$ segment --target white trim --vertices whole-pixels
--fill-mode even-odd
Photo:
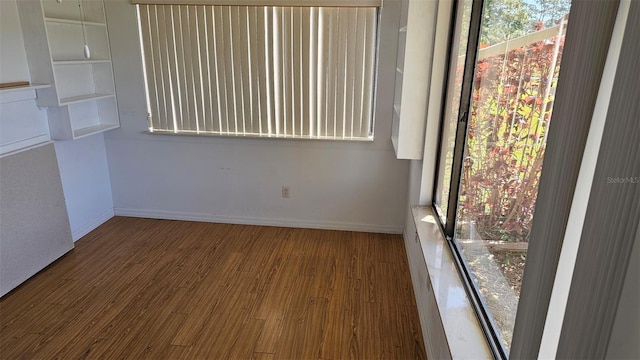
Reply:
[[[558,35],[560,24],[552,27],[547,28],[516,38],[509,40],[487,47],[478,50],[476,61],[478,61],[493,56],[505,54],[511,50],[527,46],[536,42],[543,41]],[[460,57],[464,57],[467,55],[463,55]]]
[[[436,180],[435,175],[438,162],[437,156],[438,152],[440,132],[440,121],[441,111],[445,99],[447,75],[448,59],[449,33],[453,20],[453,4],[451,0],[439,0],[438,4],[436,28],[433,41],[434,47],[431,71],[431,79],[426,117],[425,137],[423,153],[423,162],[419,203],[425,205],[433,203],[433,194]]]
[[[145,209],[115,208],[114,212],[116,216],[123,216],[147,218],[206,222],[210,222],[234,224],[257,225],[302,228],[333,230],[351,231],[396,234],[402,234],[403,228],[398,226],[356,223],[321,221],[312,221],[293,219],[275,219],[251,217],[218,215],[202,213],[196,213],[173,211],[164,211]]]
[[[110,219],[115,216],[114,210],[111,208],[105,211],[105,212],[93,220],[86,223],[76,229],[72,229],[72,238],[74,242],[75,242],[83,237],[87,234],[95,229]]]
[[[620,3],[607,57],[584,152],[563,242],[547,314],[538,357],[540,359],[552,359],[556,357],[558,347],[574,269],[581,238],[594,176],[614,82],[631,0],[622,0]]]
[[[41,134],[27,139],[22,139],[13,143],[0,145],[0,158],[17,154],[18,153],[36,148],[49,144],[53,143],[50,138],[48,134]]]
[[[26,140],[21,141],[7,145],[0,145],[0,158],[1,158],[13,155],[29,150],[41,147],[46,145],[53,144],[53,140],[52,142],[51,139],[44,139],[43,137],[43,142],[32,145],[24,145],[26,142]],[[9,149],[9,146],[16,146],[13,144],[21,144],[14,149],[13,148]],[[39,138],[33,138],[38,140]]]

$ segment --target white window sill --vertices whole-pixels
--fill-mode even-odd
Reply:
[[[454,260],[436,219],[436,215],[430,207],[415,206],[411,209],[416,228],[418,242],[419,242],[431,286],[427,287],[433,294],[426,294],[435,298],[435,302],[442,324],[441,328],[431,324],[426,324],[422,320],[423,326],[429,326],[427,333],[439,330],[444,332],[452,359],[491,359],[493,356],[457,269]],[[414,283],[414,288],[417,292],[422,287]],[[430,312],[434,309],[425,309]]]

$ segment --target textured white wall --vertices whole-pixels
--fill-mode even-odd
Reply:
[[[63,193],[58,171],[54,147],[51,143],[0,158],[0,228],[0,296],[5,294],[73,248]]]
[[[196,220],[394,232],[400,233],[403,227],[408,179],[408,162],[395,159],[390,140],[399,4],[396,0],[386,2],[382,14],[376,119],[376,140],[370,143],[312,141],[269,139],[200,138],[183,136],[164,136],[143,134],[147,127],[143,77],[134,7],[126,0],[106,1],[107,15],[122,128],[105,134],[116,214]],[[288,200],[280,197],[283,184],[290,187],[291,196]]]

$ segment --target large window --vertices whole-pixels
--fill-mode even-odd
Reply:
[[[373,116],[378,18],[378,9],[371,1],[344,3],[340,7],[316,6],[217,6],[215,1],[200,1],[211,5],[157,5],[153,1],[139,0],[138,11],[150,113],[149,131],[163,133],[353,140],[371,140],[373,136]]]
[[[497,356],[508,357],[535,205],[562,54],[570,4],[570,0],[487,0],[483,1],[461,0],[456,5],[447,91],[442,123],[440,153],[434,204],[477,308],[479,316]]]

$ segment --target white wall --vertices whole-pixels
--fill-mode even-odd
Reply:
[[[18,15],[17,4],[16,0],[0,0],[0,82],[30,81],[30,79],[20,22]]]
[[[429,203],[424,203],[420,201],[420,194],[428,190],[424,188],[422,178],[423,160],[410,160],[407,197],[405,207],[406,212],[405,219],[405,236],[412,239],[415,232],[415,226],[412,214],[411,213],[411,206],[420,205],[429,205]]]
[[[92,136],[70,141],[56,141],[55,146],[65,198],[73,240],[76,241],[112,217],[114,213],[106,151],[103,134],[97,134]]]
[[[134,7],[126,0],[106,1],[107,16],[122,127],[105,135],[116,214],[165,218],[375,231],[401,233],[404,222],[408,162],[395,159],[390,140],[399,5],[397,1],[386,1],[383,9],[376,114],[375,142],[367,143],[264,139],[246,139],[151,135],[143,133],[147,126],[143,78]],[[283,184],[290,187],[291,196],[288,200],[280,197]]]

